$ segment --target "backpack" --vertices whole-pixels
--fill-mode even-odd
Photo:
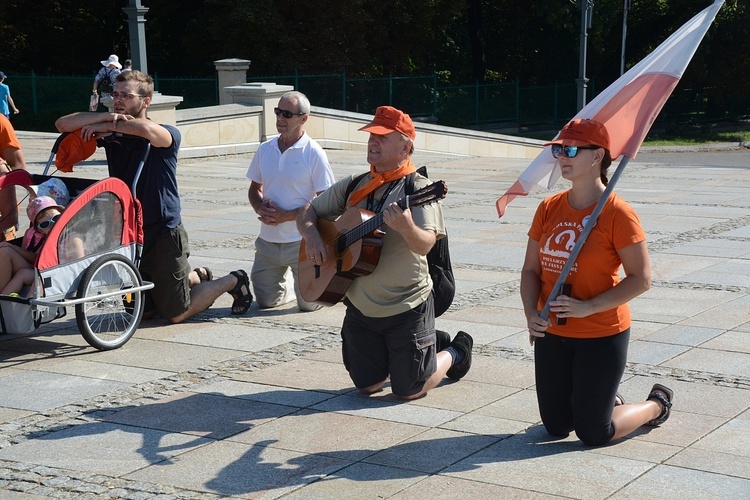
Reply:
[[[103,78],[99,82],[98,86],[100,93],[112,94],[113,90],[113,85],[112,70],[105,67],[105,74]]]
[[[444,237],[438,240],[427,255],[429,271],[433,284],[433,291],[435,318],[441,315],[451,306],[455,293],[455,282],[450,259],[448,237],[447,232]],[[409,195],[415,191],[415,173],[410,173],[405,180],[405,193]],[[347,200],[354,189],[368,173],[366,172],[351,181],[346,191]],[[427,167],[423,166],[417,169],[417,173],[427,177]]]

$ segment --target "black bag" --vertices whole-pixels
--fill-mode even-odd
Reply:
[[[105,74],[99,82],[98,89],[100,94],[111,94],[113,91],[114,79],[112,73],[113,73],[111,69],[105,69]]]
[[[442,315],[451,305],[455,295],[455,282],[450,259],[448,237],[447,232],[444,237],[437,240],[435,244],[426,257],[429,265],[429,271],[433,284],[433,290],[435,317]],[[405,194],[409,195],[415,191],[414,186],[415,173],[406,176]],[[368,173],[366,172],[352,180],[347,188],[346,195],[347,199],[359,183]],[[427,178],[427,168],[423,166],[416,171]]]

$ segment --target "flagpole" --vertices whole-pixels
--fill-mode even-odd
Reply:
[[[608,198],[630,159],[630,157],[624,156],[613,174],[592,213],[584,227],[582,232],[575,244],[552,290],[540,315],[543,320],[548,319],[549,315],[550,303],[559,295],[563,285],[569,273],[589,234],[595,225],[598,218]]]

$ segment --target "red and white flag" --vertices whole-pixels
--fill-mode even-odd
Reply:
[[[604,124],[610,135],[610,152],[613,160],[622,155],[634,158],[650,128],[681,77],[720,8],[725,0],[715,0],[713,4],[691,19],[650,54],[613,83],[582,109],[573,119],[582,118],[594,119]],[[525,196],[535,184],[551,190],[560,178],[560,169],[548,145],[532,162],[508,191],[496,201],[499,218],[503,216],[507,206],[516,196]]]

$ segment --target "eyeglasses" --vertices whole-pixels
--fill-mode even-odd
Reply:
[[[146,96],[130,92],[113,92],[109,95],[114,99],[119,99],[128,100],[134,97],[140,97],[142,98]]]
[[[60,215],[59,213],[51,218],[40,222],[36,225],[36,228],[40,230],[48,229],[50,227],[59,219]]]
[[[276,116],[282,115],[284,118],[289,119],[296,115],[303,115],[306,113],[294,113],[290,111],[286,110],[283,110],[275,106],[274,111],[274,112]]]
[[[596,146],[564,146],[555,144],[551,146],[551,152],[554,158],[559,158],[560,154],[564,152],[565,156],[572,159],[577,156],[579,150],[590,149],[600,149]]]

